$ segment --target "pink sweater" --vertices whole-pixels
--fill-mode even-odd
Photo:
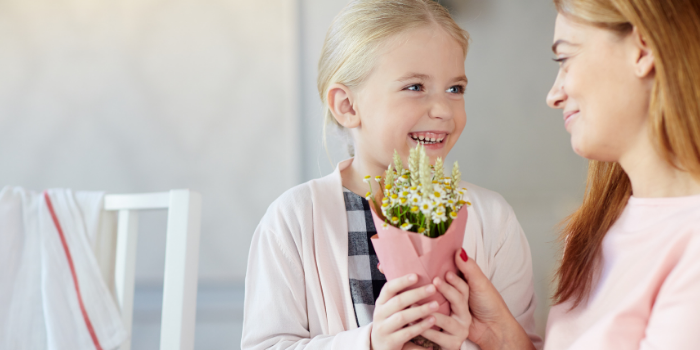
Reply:
[[[700,349],[700,195],[686,197],[666,198],[631,198],[621,216],[606,235],[603,242],[602,269],[588,301],[569,311],[571,304],[566,303],[552,307],[547,326],[545,349],[593,349],[600,350],[655,349]]]

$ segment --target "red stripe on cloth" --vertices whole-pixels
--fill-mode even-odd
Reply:
[[[79,288],[78,281],[73,262],[64,234],[57,217],[47,191],[44,192],[44,197],[55,226],[59,234],[64,251],[69,265],[73,280],[76,293],[83,318],[93,342],[97,350],[102,350],[91,322],[86,311]]]

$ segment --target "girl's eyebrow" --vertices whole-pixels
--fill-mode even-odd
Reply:
[[[398,79],[397,81],[401,82],[414,79],[427,80],[429,80],[431,77],[429,75],[418,73],[410,73]]]
[[[410,73],[398,79],[397,81],[402,82],[409,80],[416,79],[425,80],[429,80],[432,78],[428,75],[419,73]],[[451,82],[461,82],[468,83],[468,78],[464,75],[462,75],[451,80]]]
[[[463,83],[468,84],[468,80],[466,76],[464,75],[457,77],[452,80],[452,82],[465,82]]]

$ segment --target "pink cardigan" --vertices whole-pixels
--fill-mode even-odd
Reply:
[[[286,192],[271,205],[256,230],[252,239],[246,277],[242,349],[369,349],[369,337],[372,324],[357,328],[349,287],[348,268],[348,240],[347,223],[340,171],[352,163],[350,159],[340,163],[333,174],[295,187]],[[533,287],[531,258],[528,242],[511,208],[501,196],[494,192],[463,182],[462,186],[468,188],[468,198],[472,203],[463,246],[471,258],[475,260],[501,293],[512,312],[538,346],[541,340],[535,333],[534,314],[536,305]],[[479,349],[475,344],[466,340],[461,349]]]
[[[569,302],[551,308],[548,323],[545,349],[647,350],[658,349],[686,350],[700,349],[700,195],[684,197],[668,198],[631,198],[621,216],[611,228],[604,239],[600,274],[589,300],[572,310]]]

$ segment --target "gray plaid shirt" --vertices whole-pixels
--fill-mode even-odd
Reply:
[[[376,232],[368,201],[364,198],[343,187],[344,197],[347,215],[348,227],[348,268],[350,289],[357,323],[359,327],[372,323],[375,302],[383,286],[386,282],[386,278],[377,268],[378,260],[370,239]]]

